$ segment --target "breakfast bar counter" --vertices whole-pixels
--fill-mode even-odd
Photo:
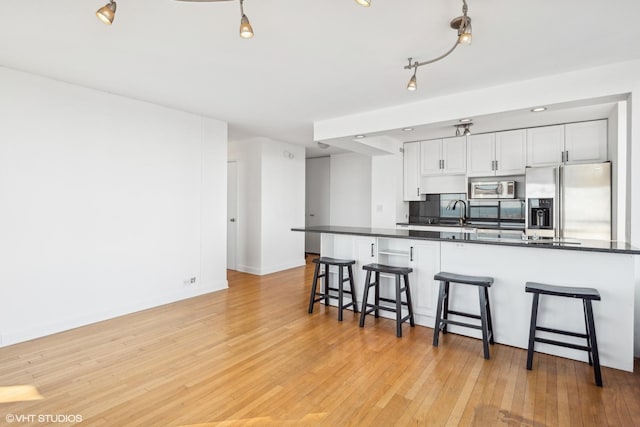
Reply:
[[[640,254],[640,250],[625,243],[571,239],[523,240],[518,236],[484,235],[473,233],[400,230],[359,227],[318,226],[294,228],[293,231],[321,233],[321,256],[355,260],[354,277],[358,302],[362,302],[364,283],[363,264],[376,263],[412,267],[411,285],[416,324],[433,328],[439,282],[433,280],[435,273],[443,271],[494,278],[494,285],[489,289],[496,342],[527,349],[532,296],[525,293],[525,282],[530,281],[557,285],[597,288],[603,300],[593,303],[601,365],[633,372],[634,334],[635,257]],[[558,298],[546,298],[541,306],[538,317],[538,324],[553,328],[559,327],[581,333],[585,330],[581,301]],[[464,289],[452,286],[452,310],[477,312],[477,294]],[[586,361],[586,352],[538,343],[535,351]],[[451,332],[479,338],[479,331],[450,327]],[[583,344],[584,340],[576,339],[575,344]],[[390,288],[392,278],[385,278]]]

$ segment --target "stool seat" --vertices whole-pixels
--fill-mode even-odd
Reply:
[[[355,260],[351,260],[339,259],[328,257],[320,257],[312,260],[313,263],[318,264],[327,264],[331,265],[340,266],[354,265],[356,261]]]
[[[484,359],[490,359],[489,344],[494,344],[494,336],[492,322],[488,289],[493,283],[494,279],[491,277],[464,275],[450,272],[440,272],[434,275],[434,280],[440,280],[439,294],[436,311],[436,318],[434,327],[433,346],[437,347],[439,343],[439,338],[440,332],[447,335],[447,326],[452,325],[482,330],[482,335]],[[480,311],[479,315],[467,312],[458,311],[449,309],[450,287],[452,283],[477,286],[479,301]],[[448,317],[451,315],[458,316],[480,320],[480,325],[453,320]]]
[[[375,263],[371,263],[373,264],[368,264],[363,266],[363,270],[377,272],[402,275],[402,276],[407,275],[413,271],[413,269],[408,267],[400,267],[381,264]]]
[[[572,287],[551,285],[532,282],[526,282],[525,291],[531,293],[536,293],[550,295],[567,297],[600,301],[601,299],[598,289],[590,288]]]
[[[452,282],[487,287],[492,285],[494,280],[492,277],[474,276],[445,272],[441,272],[434,275],[434,280],[438,280],[448,282]]]

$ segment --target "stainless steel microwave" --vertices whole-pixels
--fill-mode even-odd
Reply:
[[[470,182],[470,199],[504,199],[515,198],[515,181],[495,181],[491,182]]]

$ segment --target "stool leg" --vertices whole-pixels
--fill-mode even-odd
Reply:
[[[584,299],[582,300],[583,304],[583,308],[585,324],[585,327],[587,338],[586,337],[588,347],[591,348],[591,344],[589,328],[588,320],[587,316],[586,301],[588,301]],[[591,351],[589,351],[588,354],[588,362],[591,367],[593,365]]]
[[[438,346],[439,337],[441,320],[441,316],[443,301],[445,294],[445,282],[441,280],[439,290],[439,295],[436,312],[436,319],[434,327],[433,346],[436,347]]]
[[[445,290],[444,297],[443,301],[444,307],[442,318],[445,320],[448,320],[449,306],[449,298],[450,286],[450,282],[445,282]],[[443,334],[447,334],[447,323],[442,324],[442,332]]]
[[[376,271],[375,274],[375,318],[379,318],[380,295],[380,273]]]
[[[314,270],[314,275],[310,296],[308,311],[308,313],[312,313],[313,312],[314,304],[316,296],[316,293],[318,278],[320,268],[320,264],[318,263],[317,263]]]
[[[343,287],[343,266],[339,265],[338,268],[338,321],[342,321],[343,319],[343,294],[344,296]]]
[[[396,333],[397,337],[402,337],[402,317],[401,290],[400,275],[396,273],[395,278],[395,290],[396,294],[395,298],[396,306]]]
[[[329,306],[329,298],[330,276],[330,272],[329,265],[325,263],[324,268],[324,291],[325,301],[324,299],[325,306]]]
[[[530,330],[528,347],[527,360],[527,369],[530,370],[532,369],[532,364],[534,348],[535,336],[537,320],[539,297],[539,293],[534,293],[533,295],[532,310],[531,315]]]
[[[360,320],[359,325],[360,327],[364,327],[365,320],[365,316],[367,311],[368,303],[368,296],[370,285],[370,281],[371,271],[367,271],[366,276],[363,296],[362,307],[360,315]]]
[[[488,287],[485,287],[485,294],[487,310],[488,323],[489,335],[490,338],[489,341],[492,345],[495,343],[494,338],[492,321],[492,317],[491,313],[489,296],[488,291]]]
[[[489,336],[488,329],[487,308],[487,304],[485,292],[485,288],[478,286],[480,309],[481,319],[482,335],[483,343],[484,359],[490,359],[489,348]]]
[[[602,381],[599,357],[593,313],[592,308],[591,300],[585,300],[585,304],[587,313],[588,323],[589,327],[588,334],[590,338],[591,346],[591,350],[593,361],[595,379],[596,385],[602,387]]]
[[[358,313],[357,302],[356,294],[353,277],[352,266],[348,265],[349,282],[351,294],[352,301],[352,305],[354,313]]]
[[[410,318],[409,317],[410,323],[410,324],[413,328],[415,325],[413,310],[411,294],[409,280],[409,276],[404,274],[405,289],[407,301],[407,305]]]

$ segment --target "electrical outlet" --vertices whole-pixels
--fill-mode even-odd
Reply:
[[[196,277],[191,277],[190,279],[190,283],[193,284],[197,283],[196,282]]]

